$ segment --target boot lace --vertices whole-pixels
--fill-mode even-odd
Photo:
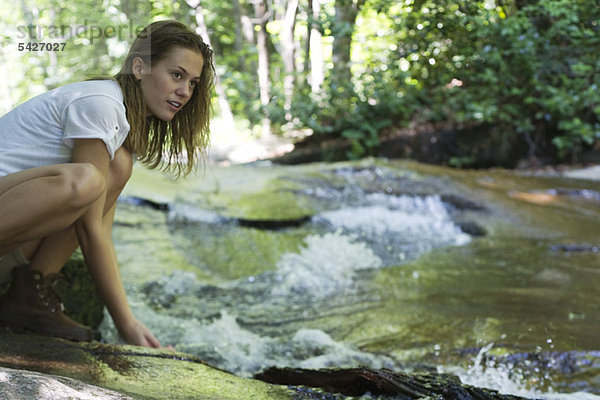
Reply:
[[[48,282],[46,282],[41,274],[37,274],[34,276],[35,284],[35,288],[41,305],[47,310],[52,313],[59,311],[64,311],[64,306],[60,298],[52,288]]]

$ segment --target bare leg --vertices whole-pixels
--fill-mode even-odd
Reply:
[[[24,253],[30,260],[30,268],[40,271],[45,275],[58,273],[69,258],[79,245],[77,239],[74,227],[70,226],[68,228],[47,236],[36,246],[24,247]],[[112,225],[117,198],[130,176],[132,163],[131,156],[125,149],[119,149],[110,164],[109,175],[107,181],[107,196],[105,204],[103,223],[104,229],[110,232]]]
[[[80,341],[92,340],[92,331],[67,317],[60,309],[60,301],[43,275],[58,272],[81,240],[85,252],[85,257],[95,282],[105,292],[103,297],[111,313],[118,316],[130,342],[159,347],[158,341],[150,342],[151,333],[131,315],[118,275],[116,259],[110,235],[117,197],[129,178],[131,171],[131,155],[126,150],[118,151],[114,160],[107,164],[104,152],[98,157],[90,157],[94,165],[83,162],[40,168],[0,178],[0,254],[19,245],[31,259],[30,268],[20,267],[13,270],[13,281],[8,293],[0,299],[0,325],[21,329],[28,329],[38,333]],[[31,205],[36,207],[33,214],[40,218],[16,217],[11,216],[9,206],[21,196],[36,196],[34,188],[38,190],[37,199],[30,200]],[[88,166],[100,177],[99,194],[93,198],[87,189],[94,187],[86,184],[96,177],[84,173]],[[99,143],[82,141],[76,144],[80,155],[87,150],[89,154],[99,154]],[[87,193],[89,198],[88,203],[81,200]],[[59,186],[61,180],[52,178],[63,178],[65,185]],[[63,204],[50,195],[59,196]],[[62,193],[66,189],[71,189],[71,193]],[[1,224],[8,220],[7,228]],[[17,227],[12,229],[11,223]]]
[[[0,255],[13,248],[29,241],[38,239],[71,226],[103,192],[105,188],[104,179],[98,170],[90,164],[60,164],[50,166],[30,169],[11,174],[0,178]]]
[[[105,192],[105,177],[93,164],[82,163],[46,166],[23,171],[0,178],[0,252],[5,250],[37,242],[40,238],[54,235],[73,225]],[[0,300],[0,325],[14,328],[30,330],[39,333],[80,341],[90,341],[93,337],[92,332],[89,328],[77,323],[66,316],[62,311],[61,302],[41,273],[32,269],[21,266],[12,271],[12,282],[8,291]]]

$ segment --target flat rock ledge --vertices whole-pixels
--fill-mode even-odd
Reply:
[[[152,399],[239,400],[275,400],[344,399],[346,395],[359,396],[367,392],[405,399],[433,398],[443,400],[522,400],[520,397],[500,395],[497,391],[476,388],[461,384],[457,377],[437,374],[407,374],[381,370],[356,369],[324,370],[271,369],[253,379],[238,377],[214,367],[191,355],[168,350],[98,343],[76,343],[59,339],[26,334],[16,334],[0,329],[0,398],[4,400],[122,400]]]
[[[212,399],[216,400],[251,399],[291,399],[294,393],[286,387],[270,384],[256,380],[241,378],[212,367],[190,355],[162,349],[151,349],[132,346],[117,346],[98,343],[75,343],[59,339],[0,331],[0,398],[7,400],[49,399],[53,400],[68,399],[173,399]]]
[[[96,400],[109,399],[133,399],[118,392],[87,384],[74,379],[54,375],[50,375],[23,370],[19,370],[0,367],[0,393],[3,399],[9,400],[26,399],[48,400],[63,399],[92,399]]]

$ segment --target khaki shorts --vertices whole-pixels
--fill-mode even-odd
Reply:
[[[26,257],[25,257],[20,247],[13,251],[13,252],[0,257],[0,283],[6,282],[11,280],[12,276],[12,270],[16,267],[22,265],[27,265],[29,262]]]

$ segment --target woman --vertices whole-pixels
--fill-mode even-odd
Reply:
[[[134,156],[151,168],[161,167],[184,175],[192,171],[208,144],[211,90],[213,83],[212,51],[198,35],[177,21],[161,21],[150,24],[136,38],[119,73],[113,79],[88,81],[67,85],[31,99],[0,118],[0,278],[12,276],[11,288],[0,301],[0,325],[78,341],[92,340],[91,330],[73,321],[62,313],[60,301],[51,288],[52,276],[58,272],[77,247],[81,247],[89,271],[122,337],[127,343],[151,347],[161,346],[150,330],[134,317],[128,304],[119,273],[111,232],[117,198],[130,176]]]

